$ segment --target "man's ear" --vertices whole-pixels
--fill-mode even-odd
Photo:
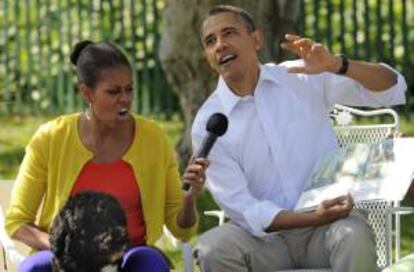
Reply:
[[[252,33],[255,43],[255,47],[256,51],[260,51],[262,48],[263,47],[264,37],[261,31],[257,29]]]

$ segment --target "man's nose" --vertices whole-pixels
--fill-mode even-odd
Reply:
[[[217,37],[216,48],[217,51],[221,50],[227,47],[227,43],[225,39],[221,37]]]

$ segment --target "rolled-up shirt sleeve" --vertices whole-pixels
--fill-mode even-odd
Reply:
[[[270,226],[274,219],[279,213],[282,209],[273,203],[269,201],[256,201],[256,203],[248,208],[243,212],[244,217],[252,231],[252,234],[259,237],[267,235],[267,234],[264,230]]]
[[[257,237],[266,236],[265,229],[270,226],[273,220],[282,209],[278,206],[270,201],[258,199],[252,195],[248,187],[248,183],[242,170],[236,159],[232,157],[230,151],[226,149],[226,144],[218,138],[209,155],[210,164],[207,170],[207,187],[212,194],[216,202],[232,220],[236,224]],[[193,144],[194,150],[197,150],[201,142],[202,138],[201,134],[197,134],[193,133]]]
[[[407,85],[405,79],[398,71],[383,63],[379,64],[382,65],[393,71],[397,76],[397,80],[395,84],[388,89],[383,91],[373,91],[366,88],[356,81],[345,76],[341,76],[330,73],[323,73],[323,79],[326,102],[329,109],[335,104],[341,104],[353,106],[383,107],[402,104],[406,103],[405,92],[407,89]]]

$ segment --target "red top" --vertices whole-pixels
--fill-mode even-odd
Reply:
[[[79,192],[89,190],[107,193],[118,200],[125,212],[127,220],[127,226],[129,238],[132,245],[145,245],[145,240],[146,228],[141,204],[139,187],[134,175],[132,167],[127,163],[121,160],[111,163],[100,163],[88,162],[83,168],[77,179],[71,192],[71,196]]]

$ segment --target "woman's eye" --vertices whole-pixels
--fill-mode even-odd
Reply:
[[[224,35],[227,36],[228,36],[234,33],[234,31],[232,30],[229,30],[225,31]]]
[[[112,95],[118,94],[120,92],[117,90],[108,90],[108,93]]]

